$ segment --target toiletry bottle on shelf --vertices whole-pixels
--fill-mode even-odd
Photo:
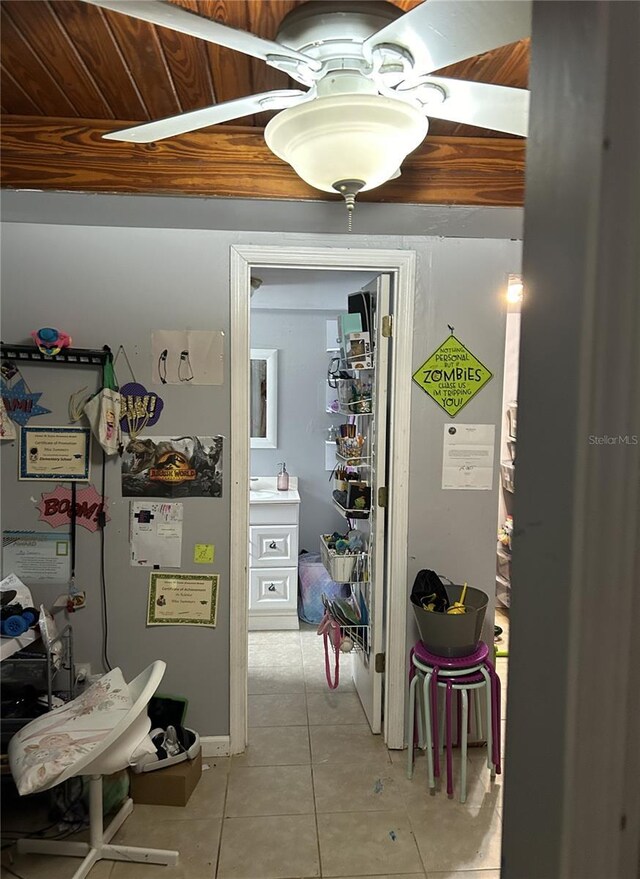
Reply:
[[[277,489],[280,491],[288,491],[289,487],[289,475],[286,469],[286,464],[284,463],[279,464],[280,470],[277,476]]]

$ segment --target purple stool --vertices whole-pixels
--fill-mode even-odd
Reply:
[[[488,646],[482,641],[474,653],[466,657],[452,658],[438,656],[429,652],[422,642],[418,641],[411,652],[410,683],[410,718],[411,740],[409,745],[408,778],[413,774],[414,729],[416,710],[416,688],[420,680],[422,685],[418,690],[419,707],[418,716],[418,745],[426,749],[429,789],[435,789],[435,778],[440,777],[438,706],[438,687],[445,690],[444,714],[440,717],[442,742],[446,744],[447,794],[453,796],[452,743],[452,700],[454,691],[458,691],[458,743],[461,747],[462,763],[460,801],[466,801],[466,771],[468,704],[468,693],[474,692],[476,730],[482,739],[480,711],[480,690],[485,689],[488,725],[487,734],[487,762],[492,779],[501,772],[500,757],[500,681],[490,660]]]

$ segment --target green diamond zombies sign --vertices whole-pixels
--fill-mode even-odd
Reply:
[[[492,377],[491,373],[452,333],[413,374],[413,379],[450,417],[455,417],[458,413]]]

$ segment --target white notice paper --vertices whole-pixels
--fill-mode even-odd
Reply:
[[[495,436],[495,424],[444,424],[442,485],[442,489],[485,490],[491,490],[493,486],[493,475]]]
[[[165,503],[142,501],[131,501],[130,526],[131,566],[158,566],[179,568],[181,564],[182,532],[183,526],[183,503]]]

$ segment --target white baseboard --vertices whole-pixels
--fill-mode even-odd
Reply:
[[[204,758],[228,756],[230,753],[230,737],[228,736],[205,736],[201,737],[202,756]]]

